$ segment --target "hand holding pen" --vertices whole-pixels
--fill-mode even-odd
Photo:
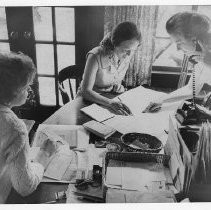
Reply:
[[[125,105],[122,101],[120,97],[118,97],[119,101],[120,101],[122,106],[124,110],[124,112],[125,110],[128,115],[133,115],[131,111],[128,106]]]
[[[111,100],[110,105],[109,103],[109,107],[115,114],[120,115],[126,115],[124,116],[132,115],[132,113],[130,109],[123,103],[122,102],[120,98],[118,97],[117,96],[118,101],[116,100]]]

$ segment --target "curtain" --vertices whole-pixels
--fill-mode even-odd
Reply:
[[[155,41],[154,39],[156,30],[158,13],[158,6],[106,6],[105,9],[104,30],[104,34],[106,34],[112,30],[117,24],[125,21],[129,21],[134,22],[141,31],[142,37],[142,41],[141,45],[137,50],[134,56],[131,60],[128,71],[127,71],[125,79],[126,86],[130,87],[134,87],[145,84],[150,84],[151,80],[151,70],[153,59],[155,47]]]

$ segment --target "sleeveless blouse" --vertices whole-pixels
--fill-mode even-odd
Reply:
[[[95,56],[96,59],[98,64],[98,68],[94,85],[93,90],[100,93],[105,92],[113,92],[117,91],[121,87],[121,83],[124,78],[130,62],[131,56],[127,56],[118,66],[118,60],[117,56],[111,54],[106,54],[104,50],[101,46],[98,46],[93,49],[87,53],[87,57],[91,54]],[[83,78],[82,81],[77,95],[80,95],[81,86],[83,82]]]

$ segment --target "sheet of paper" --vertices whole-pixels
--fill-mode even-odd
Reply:
[[[89,116],[97,121],[101,122],[110,118],[114,117],[116,115],[114,114],[107,109],[100,106],[96,104],[93,104],[91,105],[83,108],[80,110]]]
[[[157,99],[166,95],[166,93],[156,91],[139,86],[139,87],[132,89],[120,95],[120,98],[122,101],[124,103],[129,107],[134,115],[140,114],[149,104],[151,102]],[[135,104],[134,102],[135,100]]]
[[[33,146],[40,146],[42,143],[46,138],[46,134],[50,133],[58,136],[63,139],[63,141],[67,143],[72,147],[86,148],[88,147],[89,137],[89,133],[85,130],[83,126],[77,125],[54,125],[40,124],[37,130],[33,144]]]
[[[88,153],[87,152],[89,159],[89,169],[92,169],[93,167],[93,165],[98,165],[102,167],[102,164],[106,149],[107,148],[95,148],[95,145],[94,144],[90,144],[87,151]]]
[[[172,194],[170,190],[168,193],[168,191],[156,193],[142,192],[136,191],[134,192],[126,193],[126,203],[171,203],[175,202]]]
[[[62,180],[62,178],[64,175],[66,171],[71,164],[71,163],[76,161],[76,157],[75,152],[72,152],[69,148],[68,146],[64,145],[65,146],[61,146],[57,152],[52,158],[45,170],[44,176],[54,179],[58,180]]]
[[[110,160],[106,171],[106,184],[111,185],[118,186],[122,186],[122,162],[120,161]]]
[[[62,154],[57,154],[55,157],[48,166],[44,174],[44,176],[54,179],[59,180],[61,180],[70,163],[71,160],[70,157]]]
[[[166,180],[163,167],[157,167],[159,166],[155,163],[143,163],[129,162],[125,162],[125,164],[122,168],[122,189],[133,190],[142,190],[147,186],[151,186],[153,181],[164,181]],[[131,175],[131,174],[133,174],[132,178]]]
[[[34,120],[22,119],[26,125],[28,133],[29,131],[30,133],[30,131],[35,123],[35,121]]]

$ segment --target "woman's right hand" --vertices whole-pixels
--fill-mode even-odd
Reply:
[[[53,140],[48,139],[46,140],[45,140],[40,148],[40,150],[35,158],[35,161],[38,162],[43,165],[43,166],[45,169],[51,160],[54,154],[58,151],[59,147],[61,144],[58,142],[53,141]]]
[[[130,109],[123,103],[120,101],[118,101],[112,100],[110,104],[109,103],[109,108],[113,110],[112,111],[116,114],[120,115],[124,115],[129,116],[127,115],[132,115],[132,113]]]
[[[53,140],[48,139],[44,141],[43,144],[40,149],[47,153],[49,157],[56,153],[57,149],[58,151],[59,143],[57,141],[53,141]]]

